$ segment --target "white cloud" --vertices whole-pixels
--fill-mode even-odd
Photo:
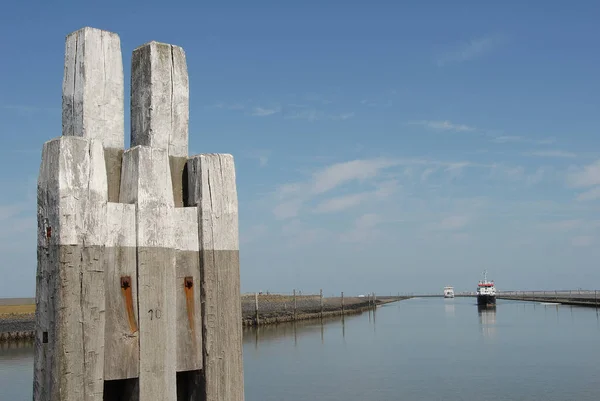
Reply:
[[[319,171],[313,175],[313,182],[311,192],[319,194],[329,191],[345,183],[356,180],[364,180],[375,177],[382,170],[399,164],[398,161],[382,158],[376,159],[364,159],[334,164]]]
[[[245,156],[253,159],[256,159],[261,167],[263,167],[267,165],[269,160],[269,156],[271,152],[267,150],[253,150],[251,151],[247,151],[245,152]]]
[[[218,102],[213,106],[220,109],[233,110],[243,110],[245,109],[245,105],[241,103],[237,102],[238,103],[232,103]]]
[[[573,246],[578,247],[586,247],[592,245],[594,242],[594,237],[590,236],[579,236],[572,238],[571,242]]]
[[[363,181],[376,178],[381,171],[387,168],[398,165],[400,161],[381,158],[375,159],[362,159],[334,164],[323,168],[315,172],[309,181],[285,184],[279,187],[275,192],[276,197],[280,203],[275,208],[273,212],[278,219],[284,219],[297,216],[303,204],[315,197],[321,195],[345,184],[355,181]],[[363,195],[352,194],[347,197],[334,198],[319,205],[316,210],[322,212],[341,210],[356,204]],[[373,195],[381,197],[391,193],[396,189],[398,183],[392,180],[377,184],[377,189]]]
[[[387,198],[396,192],[398,188],[398,182],[394,180],[376,183],[376,190],[372,191],[362,192],[331,198],[319,203],[314,210],[315,213],[325,213],[340,212],[360,205],[371,200],[372,201],[382,200]]]
[[[555,143],[555,140],[551,138],[539,139],[535,139],[519,136],[512,136],[503,135],[499,136],[493,136],[492,142],[499,143],[529,143],[541,145],[547,145]]]
[[[350,119],[355,116],[355,112],[349,112],[337,114],[330,114],[323,111],[312,108],[301,107],[299,106],[295,106],[296,110],[284,111],[284,118],[289,119],[295,119],[306,120],[312,122],[319,120],[335,120],[342,121]]]
[[[337,115],[333,115],[330,117],[334,120],[347,120],[354,117],[355,115],[354,111],[349,113],[344,113]]]
[[[590,201],[600,199],[600,187],[595,187],[591,189],[578,195],[576,199],[579,201]]]
[[[586,166],[582,169],[578,169],[570,174],[569,174],[567,178],[567,182],[570,186],[578,188],[595,186],[600,185],[600,159]]]
[[[274,208],[273,213],[277,219],[282,220],[297,216],[301,207],[303,202],[302,199],[293,199],[288,201],[280,203]]]
[[[540,226],[542,229],[556,231],[569,231],[581,228],[584,224],[584,221],[579,219],[570,219],[566,220],[563,220],[546,223],[542,223]]]
[[[437,62],[438,66],[443,66],[450,63],[459,63],[474,59],[483,55],[489,52],[497,46],[505,42],[505,37],[501,35],[492,35],[474,39],[454,45],[442,54],[437,57]]]
[[[470,132],[475,130],[475,128],[464,124],[457,124],[446,120],[440,121],[423,120],[421,121],[409,122],[408,125],[420,125],[434,130],[443,131],[466,132]]]
[[[365,243],[375,238],[380,234],[376,227],[385,220],[380,215],[372,213],[368,213],[362,215],[356,219],[352,228],[352,229],[340,235],[340,242],[361,243]]]
[[[307,226],[299,220],[296,219],[289,222],[282,226],[281,233],[288,241],[287,246],[291,248],[296,248],[306,246],[325,239],[329,237],[328,231],[322,228],[312,228]]]
[[[471,219],[467,216],[463,215],[457,215],[453,216],[450,216],[443,219],[440,222],[429,225],[429,229],[434,230],[446,231],[450,231],[459,230],[467,226]]]
[[[424,170],[421,175],[421,181],[426,181],[430,175],[434,173],[437,169],[435,168],[428,168]]]
[[[337,197],[326,200],[322,202],[313,210],[317,213],[324,213],[339,212],[359,205],[368,199],[371,193],[363,192],[365,193],[360,193]]]
[[[263,117],[270,116],[277,113],[281,111],[280,107],[265,108],[263,107],[256,107],[252,110],[251,115],[254,116]]]
[[[535,151],[523,154],[525,155],[530,156],[544,157],[561,158],[574,158],[578,156],[575,153],[558,150],[544,150],[540,151]]]

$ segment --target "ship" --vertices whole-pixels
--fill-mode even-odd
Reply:
[[[447,287],[444,287],[444,298],[454,298],[454,291],[453,287],[449,286],[445,286]]]
[[[494,281],[487,281],[487,271],[485,271],[483,280],[479,281],[477,289],[477,302],[478,306],[487,307],[492,307],[496,305],[496,290],[495,286]]]

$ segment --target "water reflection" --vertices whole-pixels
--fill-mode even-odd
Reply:
[[[496,312],[496,307],[478,306],[479,321],[482,333],[485,338],[495,338]]]
[[[448,299],[446,300],[445,301],[445,314],[450,317],[454,317],[455,313],[455,306],[453,301],[449,299]]]
[[[327,317],[321,319],[303,320],[292,322],[288,322],[277,324],[272,324],[255,327],[243,327],[243,340],[244,344],[253,344],[255,349],[258,349],[260,342],[267,341],[279,340],[293,337],[295,347],[297,347],[299,338],[306,335],[320,333],[321,343],[324,344],[325,336],[326,331],[335,331],[336,326],[341,327],[341,337],[345,339],[346,320],[358,317],[358,316],[349,317],[339,316]]]

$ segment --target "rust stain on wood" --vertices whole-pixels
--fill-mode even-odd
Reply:
[[[195,336],[194,313],[194,309],[195,311],[194,301],[193,277],[189,276],[184,278],[184,288],[186,300],[186,304],[189,324],[192,333],[192,337],[195,343]]]
[[[132,334],[138,331],[137,324],[135,318],[133,304],[131,278],[130,276],[121,277],[121,287],[123,295],[125,299],[126,308],[127,310],[130,329]]]

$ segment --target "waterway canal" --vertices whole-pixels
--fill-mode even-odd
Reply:
[[[485,399],[491,401],[507,400],[588,401],[600,399],[600,318],[596,309],[499,300],[496,310],[479,311],[472,298],[441,299],[441,298],[407,300],[382,306],[372,313],[326,320],[286,324],[244,329],[244,354],[246,401],[289,401],[322,400],[326,401],[459,400]],[[31,347],[1,345],[0,350],[0,400],[31,401],[33,351]]]

